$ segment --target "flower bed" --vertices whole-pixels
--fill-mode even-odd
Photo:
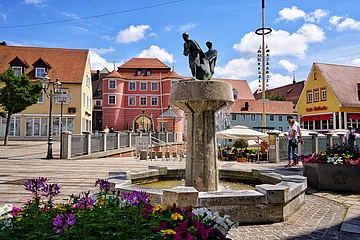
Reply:
[[[307,177],[308,186],[318,189],[342,192],[353,192],[360,193],[360,181],[358,176],[360,175],[360,149],[356,146],[350,146],[346,144],[340,144],[326,150],[326,152],[304,156],[301,156],[304,166],[304,176]]]
[[[100,192],[94,200],[90,195],[90,191],[84,192],[77,196],[71,195],[68,203],[54,204],[54,197],[60,193],[60,188],[58,184],[47,183],[47,179],[39,177],[26,181],[25,189],[33,193],[33,199],[19,208],[9,204],[0,208],[0,239],[130,239],[173,239],[177,240],[184,239],[225,239],[231,227],[238,225],[231,221],[228,216],[221,217],[217,212],[213,213],[204,208],[194,209],[190,206],[185,208],[179,208],[174,205],[165,207],[161,205],[153,206],[148,199],[147,193],[138,191],[120,193],[110,190],[110,183],[106,180],[100,179],[96,181],[95,186],[99,186]]]

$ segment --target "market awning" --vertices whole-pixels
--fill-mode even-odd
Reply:
[[[332,116],[332,114],[323,114],[325,115],[320,115],[319,120],[330,120]]]
[[[348,114],[351,119],[354,120],[360,120],[360,114],[356,113],[350,113]]]
[[[300,121],[301,122],[310,121],[310,120],[312,116],[303,116]]]
[[[321,116],[315,115],[317,116],[312,116],[310,120],[310,121],[314,121],[319,120],[319,117]]]

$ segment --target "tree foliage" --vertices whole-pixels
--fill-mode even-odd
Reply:
[[[237,148],[244,149],[248,147],[248,141],[244,139],[236,139],[236,140],[233,145],[234,148]]]
[[[279,93],[269,94],[267,93],[265,98],[270,100],[271,101],[286,101],[286,100],[285,96]]]
[[[42,87],[40,81],[32,82],[30,81],[27,75],[16,76],[14,70],[10,68],[0,75],[0,82],[5,82],[5,87],[0,89],[0,105],[3,109],[7,115],[7,119],[4,145],[8,144],[7,143],[10,120],[12,115],[19,113],[23,111],[28,107],[38,102],[38,99],[41,95]]]

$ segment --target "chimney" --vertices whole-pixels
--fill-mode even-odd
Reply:
[[[0,46],[7,46],[7,43],[5,41],[1,41],[3,42],[0,42]]]
[[[293,84],[297,83],[296,82],[296,73],[294,69],[293,74]]]
[[[100,80],[100,70],[97,70],[97,80]]]
[[[247,102],[245,102],[245,111],[248,111],[249,107],[249,103]]]

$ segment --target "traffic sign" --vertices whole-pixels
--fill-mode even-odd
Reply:
[[[259,99],[260,104],[261,103],[265,103],[269,102],[269,99]]]

